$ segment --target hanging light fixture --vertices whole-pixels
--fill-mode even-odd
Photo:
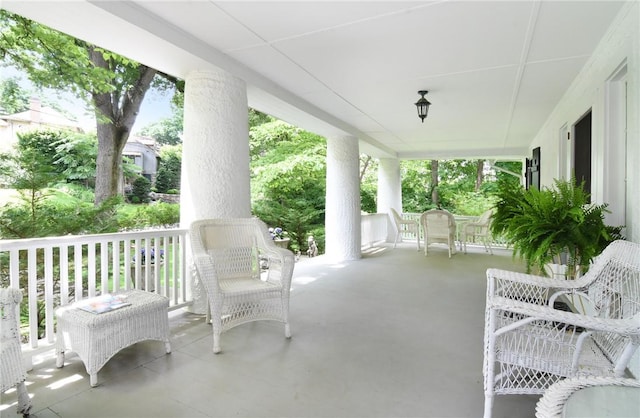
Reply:
[[[427,116],[429,108],[431,104],[424,96],[429,92],[425,90],[421,90],[417,93],[421,95],[421,98],[414,104],[416,105],[419,118],[423,121],[421,122],[424,123],[424,120]]]

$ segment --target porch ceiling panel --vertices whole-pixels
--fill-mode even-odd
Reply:
[[[505,144],[513,144],[528,145],[528,133],[539,128],[546,120],[556,104],[564,94],[566,90],[566,86],[570,85],[586,62],[587,57],[577,57],[569,59],[528,64],[523,75],[519,92],[509,128],[508,134],[505,138]]]
[[[544,1],[541,5],[528,58],[529,62],[559,59],[575,56],[590,56],[593,50],[604,34],[620,9],[622,2],[614,1],[579,1],[577,5],[570,1]]]
[[[376,156],[396,156],[407,158],[527,156],[530,143],[620,11],[625,2],[580,0],[570,1],[306,1],[123,1],[115,0],[39,1],[3,0],[4,8],[114,51],[178,77],[185,77],[190,70],[219,67],[247,80],[249,105],[322,135],[353,134],[361,139],[362,149]],[[429,90],[428,98],[433,104],[424,125],[418,120],[414,104],[421,89]]]

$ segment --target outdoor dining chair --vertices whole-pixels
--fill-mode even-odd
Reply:
[[[394,242],[394,248],[396,248],[397,243],[400,238],[405,231],[415,234],[417,242],[417,250],[420,251],[420,225],[418,220],[404,219],[395,209],[391,208],[391,210],[393,217],[394,223],[396,230],[396,234]]]
[[[491,217],[493,213],[493,209],[489,209],[482,214],[477,220],[464,223],[462,227],[461,239],[465,253],[467,253],[467,242],[474,241],[474,242],[479,238],[482,242],[486,252],[493,254],[491,243],[492,238],[491,233]]]
[[[453,214],[445,210],[433,209],[422,213],[420,221],[423,229],[424,237],[424,248],[425,256],[428,255],[428,249],[429,245],[436,243],[446,244],[448,248],[449,259],[455,252],[456,222]]]

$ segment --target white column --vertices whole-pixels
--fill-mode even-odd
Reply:
[[[341,137],[327,138],[327,168],[326,181],[325,254],[331,260],[337,262],[361,258],[361,222],[360,199],[359,162],[359,147],[357,138],[349,136]]]
[[[225,72],[221,71],[194,71],[186,77],[184,104],[184,129],[181,190],[181,227],[188,227],[194,220],[212,218],[251,217],[248,120],[248,107],[245,82]]]
[[[398,159],[392,158],[379,159],[378,178],[377,207],[377,213],[388,213],[387,234],[387,242],[393,242],[395,238],[395,227],[393,223],[393,218],[390,209],[394,208],[398,213],[402,213],[402,193],[401,182],[400,163]]]
[[[248,120],[248,107],[245,82],[223,71],[194,71],[186,77],[184,104],[184,124],[180,206],[180,226],[187,229],[194,220],[213,218],[251,217]],[[206,314],[206,294],[201,284],[191,280],[187,291],[195,301],[189,308],[194,313]],[[187,266],[191,265],[191,252],[187,244]]]

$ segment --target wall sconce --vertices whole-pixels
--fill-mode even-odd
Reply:
[[[429,108],[431,104],[424,96],[428,93],[428,91],[422,90],[417,92],[422,96],[415,104],[416,105],[419,118],[423,121],[421,122],[424,123],[424,120],[427,116]]]

